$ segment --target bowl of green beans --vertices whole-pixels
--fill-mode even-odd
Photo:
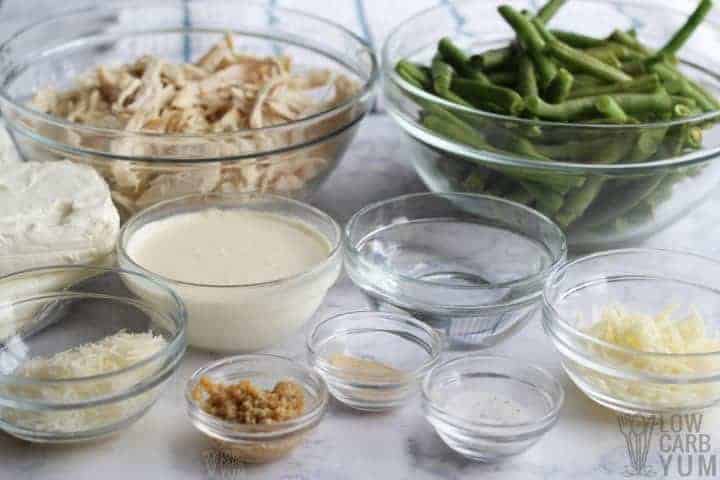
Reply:
[[[579,251],[613,247],[635,243],[671,225],[705,200],[720,182],[720,96],[720,55],[720,14],[712,14],[712,0],[689,1],[685,10],[670,8],[652,0],[549,0],[538,8],[532,0],[464,0],[423,11],[395,28],[383,47],[385,108],[404,131],[414,167],[431,191],[484,193],[528,205],[553,219],[566,232],[571,249]]]

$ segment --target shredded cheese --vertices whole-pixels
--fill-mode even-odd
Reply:
[[[116,333],[96,342],[86,344],[57,353],[49,357],[35,357],[25,362],[16,370],[15,375],[41,380],[78,379],[120,371],[149,358],[164,348],[167,343],[163,337],[149,332],[141,333],[131,333],[121,330]],[[0,409],[0,417],[10,424],[37,431],[70,433],[91,430],[115,423],[136,413],[155,398],[157,388],[129,399],[95,407],[62,411],[33,411],[7,407]],[[43,385],[17,385],[3,387],[4,393],[15,397],[61,403],[75,402],[100,398],[121,393],[144,380],[157,371],[160,362],[153,361],[134,370],[102,379]]]
[[[720,371],[720,358],[716,356],[694,356],[685,354],[720,352],[720,338],[710,335],[704,319],[692,308],[690,314],[680,319],[672,319],[676,307],[668,307],[656,316],[631,312],[620,306],[611,306],[603,309],[600,320],[586,330],[590,335],[613,345],[638,352],[676,354],[666,357],[621,352],[612,348],[592,346],[592,351],[601,361],[627,369],[659,375],[696,375],[709,374]],[[619,379],[587,370],[587,379],[613,397],[660,407],[692,405],[707,399],[717,398],[720,393],[720,385],[711,383],[677,384],[657,384]]]

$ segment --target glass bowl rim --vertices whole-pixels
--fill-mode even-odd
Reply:
[[[427,353],[429,358],[413,370],[409,372],[403,372],[399,380],[383,380],[379,376],[376,380],[372,374],[360,381],[356,380],[342,380],[347,384],[357,388],[377,386],[392,386],[401,387],[411,383],[424,375],[437,364],[444,349],[445,337],[440,331],[406,313],[390,312],[360,309],[341,312],[320,320],[312,327],[306,337],[306,347],[309,354],[314,368],[325,374],[329,374],[336,378],[340,376],[347,375],[344,370],[323,361],[322,366],[318,365],[319,355],[317,349],[320,340],[316,338],[320,328],[336,321],[359,315],[364,315],[372,317],[380,317],[389,322],[407,324],[427,335],[432,340],[428,344],[432,350]],[[387,332],[387,328],[373,327],[365,327],[362,331]],[[404,341],[409,341],[418,346],[418,335],[410,334],[413,338],[403,338]],[[344,337],[348,332],[341,329],[340,334]]]
[[[339,23],[321,16],[286,7],[277,7],[276,12],[315,21],[338,30],[358,44],[363,54],[367,55],[370,63],[370,71],[367,79],[363,80],[361,87],[356,93],[337,105],[305,117],[281,124],[258,128],[250,128],[240,129],[229,132],[194,134],[167,134],[155,132],[135,131],[126,131],[119,129],[83,125],[31,108],[16,100],[8,93],[4,82],[0,82],[0,102],[4,102],[24,115],[58,127],[83,131],[89,134],[102,135],[118,135],[141,139],[185,140],[189,139],[210,140],[231,138],[240,134],[282,131],[289,128],[301,127],[320,121],[354,105],[371,94],[381,75],[378,59],[372,46],[364,39]],[[12,43],[22,40],[23,36],[42,28],[59,19],[68,19],[95,12],[114,11],[135,7],[144,8],[173,7],[172,3],[153,0],[149,4],[140,0],[124,0],[106,5],[100,4],[62,11],[59,15],[44,18],[26,25],[13,33],[0,44],[0,58],[12,56]],[[320,47],[310,47],[304,40],[293,35],[263,33],[240,28],[226,30],[234,34],[249,37],[270,38],[280,42],[293,44],[302,48],[315,50],[323,56],[343,64],[341,60],[323,51],[318,51]],[[148,34],[156,30],[127,31],[126,35]],[[184,27],[175,33],[191,33],[199,29],[192,27]],[[247,0],[249,5],[264,8],[266,5],[256,0]],[[210,0],[199,0],[197,4],[223,4]],[[1,77],[7,76],[3,68]],[[122,159],[137,158],[122,156]],[[342,126],[354,123],[350,121]]]
[[[167,284],[194,287],[220,289],[251,288],[262,288],[289,284],[309,277],[321,271],[335,260],[339,255],[342,243],[342,228],[332,216],[320,209],[308,203],[284,196],[270,193],[253,191],[253,192],[226,193],[218,192],[191,194],[164,200],[137,212],[128,219],[121,229],[118,237],[117,248],[118,259],[129,264],[143,274],[159,279]],[[150,270],[136,262],[126,250],[133,235],[128,235],[128,230],[136,224],[141,224],[137,227],[138,231],[144,228],[146,216],[171,205],[192,199],[221,200],[225,199],[234,200],[251,200],[255,198],[270,200],[274,202],[288,203],[299,207],[303,210],[317,215],[330,224],[337,239],[333,243],[324,235],[331,245],[330,250],[325,258],[308,269],[293,275],[267,281],[241,284],[213,284],[182,281],[161,275]],[[206,209],[219,207],[207,204]],[[171,216],[188,214],[183,212],[174,214]],[[232,208],[245,208],[241,205]]]
[[[544,368],[522,360],[505,355],[491,354],[483,351],[460,355],[437,364],[426,376],[422,383],[422,399],[425,404],[431,407],[434,413],[438,413],[443,417],[443,421],[459,425],[462,429],[483,428],[491,428],[500,430],[526,427],[533,430],[541,428],[557,419],[565,399],[565,392],[561,383],[554,375]],[[531,371],[543,377],[551,387],[532,385],[536,388],[547,394],[551,404],[549,410],[542,415],[531,420],[498,424],[469,419],[465,417],[459,416],[438,405],[431,394],[433,378],[438,372],[463,362],[483,360],[499,361],[509,365]],[[480,361],[474,371],[484,371],[488,369],[484,363]],[[511,379],[515,380],[518,378],[507,375]]]
[[[557,266],[564,262],[568,250],[567,239],[564,233],[557,224],[540,212],[524,205],[501,198],[495,197],[489,195],[466,192],[422,192],[401,195],[371,203],[363,207],[354,213],[347,222],[343,230],[343,244],[345,252],[372,270],[380,271],[385,275],[403,282],[425,286],[465,291],[485,291],[531,284],[547,277],[553,270]],[[491,203],[499,204],[522,211],[529,214],[541,222],[555,229],[559,239],[561,239],[558,255],[554,256],[550,265],[537,273],[514,280],[490,285],[458,285],[441,282],[433,282],[422,280],[399,273],[392,269],[377,266],[365,260],[363,255],[350,240],[351,230],[357,223],[359,218],[369,212],[397,202],[426,198],[449,198],[455,198],[487,201]],[[542,287],[537,292],[503,304],[498,304],[474,306],[462,306],[444,305],[440,307],[461,311],[479,311],[514,306],[540,296],[542,292]]]
[[[122,276],[129,275],[150,283],[164,291],[174,301],[177,312],[169,319],[174,320],[177,329],[172,338],[162,349],[151,356],[122,369],[110,372],[81,377],[54,379],[36,379],[10,374],[0,374],[0,382],[27,385],[64,385],[110,379],[142,367],[154,361],[166,358],[171,358],[175,352],[183,350],[187,323],[187,313],[184,303],[176,293],[166,285],[142,273],[118,268],[87,265],[57,265],[26,269],[11,273],[0,277],[0,284],[7,281],[11,281],[16,277],[35,274],[42,275],[68,270],[118,274]],[[0,308],[32,301],[65,298],[73,299],[90,298],[140,306],[164,317],[169,316],[160,312],[149,302],[119,297],[114,295],[100,294],[88,292],[75,292],[64,286],[65,290],[53,291],[4,300],[0,299]],[[77,281],[84,281],[84,277]]]
[[[494,121],[515,123],[530,126],[557,128],[579,129],[610,133],[615,132],[636,131],[653,128],[660,128],[714,120],[720,117],[720,109],[681,119],[652,123],[643,123],[627,125],[609,124],[585,124],[570,122],[566,123],[514,117],[485,111],[472,107],[463,106],[428,93],[404,80],[396,73],[390,57],[390,44],[397,37],[401,37],[404,29],[425,16],[447,9],[447,5],[442,3],[423,10],[407,18],[393,28],[385,39],[381,51],[381,63],[383,74],[387,81],[399,86],[404,91],[445,108]],[[518,154],[497,153],[482,150],[450,140],[424,128],[414,120],[398,113],[393,106],[393,101],[386,101],[388,113],[394,116],[401,116],[404,122],[409,122],[414,129],[421,129],[423,133],[455,148],[459,148],[461,154],[471,156],[481,152],[485,161],[498,164],[552,170],[566,170],[572,173],[584,171],[594,173],[641,172],[660,167],[686,166],[712,159],[720,151],[720,147],[706,151],[691,152],[663,160],[639,162],[631,164],[587,164],[575,162],[560,162],[541,160],[528,160]],[[646,6],[652,6],[667,12],[680,13],[687,17],[687,12],[648,0],[580,0],[587,3]],[[720,21],[713,19],[711,14],[704,21],[711,23],[720,31]],[[458,3],[470,3],[474,0],[458,0]],[[706,70],[692,62],[682,62]],[[720,70],[716,75],[720,82]]]
[[[590,343],[601,348],[641,358],[656,358],[660,359],[687,358],[720,357],[720,350],[708,352],[682,353],[647,352],[616,345],[593,336],[573,326],[559,311],[556,307],[556,302],[550,300],[550,291],[566,271],[583,263],[603,258],[609,258],[620,255],[637,255],[650,254],[692,258],[704,262],[708,262],[720,267],[720,261],[705,255],[687,251],[672,249],[646,248],[626,248],[622,249],[606,250],[583,256],[559,265],[548,277],[542,295],[543,299],[544,315],[551,326],[556,323],[576,339]],[[668,277],[663,279],[676,282],[673,278]],[[720,375],[720,369],[714,373],[709,375]],[[714,292],[720,295],[720,290],[713,288]]]
[[[192,419],[196,420],[204,426],[212,429],[214,433],[222,435],[222,440],[230,442],[240,440],[271,440],[276,437],[287,435],[311,426],[322,417],[326,410],[329,402],[329,391],[324,378],[313,369],[284,355],[261,353],[243,354],[223,358],[209,363],[195,370],[186,383],[185,390],[185,398],[187,409],[187,413]],[[283,365],[285,370],[298,370],[308,375],[317,386],[314,390],[318,398],[317,404],[311,409],[299,416],[287,421],[264,425],[248,425],[221,419],[207,413],[202,409],[192,397],[192,390],[197,384],[201,377],[213,372],[221,371],[229,366],[242,365],[252,361],[259,362],[270,362]],[[238,427],[263,426],[268,430],[259,432],[243,431]],[[301,385],[304,389],[310,388],[303,381]]]

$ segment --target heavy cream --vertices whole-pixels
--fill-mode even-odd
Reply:
[[[126,240],[125,253],[133,262],[154,275],[167,280],[185,302],[188,312],[188,338],[191,345],[210,350],[240,352],[257,350],[272,345],[298,328],[312,315],[339,274],[340,260],[329,239],[313,227],[291,217],[240,208],[225,209],[209,208],[203,210],[172,215],[143,225]]]

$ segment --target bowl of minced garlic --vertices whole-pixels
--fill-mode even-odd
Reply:
[[[214,448],[240,462],[253,463],[266,463],[284,456],[301,444],[309,432],[320,422],[327,406],[327,387],[321,377],[309,369],[284,357],[269,355],[241,355],[216,362],[197,371],[188,382],[186,397],[190,419],[194,426],[213,440]]]

